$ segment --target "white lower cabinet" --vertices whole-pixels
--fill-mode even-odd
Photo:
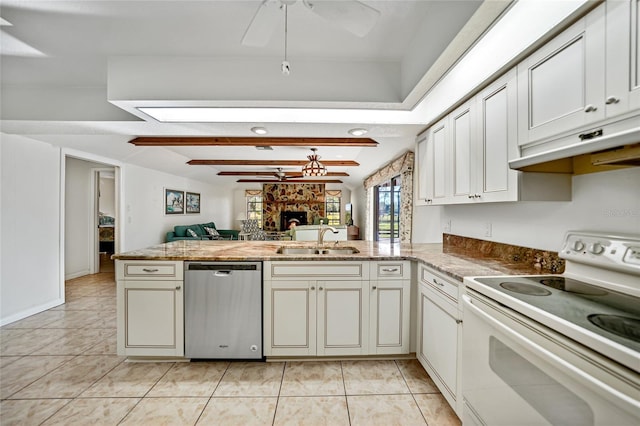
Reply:
[[[264,339],[266,356],[341,356],[383,354],[401,354],[409,352],[410,262],[331,262],[265,262],[264,303]],[[369,281],[370,271],[373,276]]]
[[[458,285],[435,274],[422,264],[420,270],[417,335],[417,358],[456,413],[460,414],[462,406],[461,389],[461,363],[462,315],[457,305]]]
[[[183,271],[182,262],[126,261],[116,261],[117,285],[117,353],[122,356],[167,357],[180,357],[184,355]]]
[[[368,283],[361,281],[317,281],[317,287],[318,296],[317,303],[317,355],[366,355],[368,351],[368,332],[369,304]]]
[[[285,281],[265,281],[264,290],[265,301],[264,324],[265,356],[365,355],[368,351],[369,296],[367,286],[363,281],[335,280]]]
[[[399,261],[397,262],[371,262],[370,274],[371,278],[370,285],[370,293],[369,354],[408,354],[410,350],[410,291],[411,287],[410,276],[411,263],[407,261]]]

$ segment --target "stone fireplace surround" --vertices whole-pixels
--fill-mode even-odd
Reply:
[[[316,217],[324,217],[325,213],[325,184],[297,184],[275,183],[273,184],[263,184],[263,229],[268,232],[281,231],[286,230],[286,222],[283,223],[283,213],[297,213],[300,217],[296,217],[304,225],[302,218],[306,214],[306,224],[312,224]]]

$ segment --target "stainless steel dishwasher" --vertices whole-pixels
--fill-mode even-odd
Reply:
[[[185,262],[185,356],[194,359],[263,359],[262,324],[262,264],[258,262]]]

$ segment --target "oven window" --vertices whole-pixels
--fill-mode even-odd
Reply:
[[[489,359],[490,367],[495,373],[533,408],[552,424],[557,425],[566,425],[585,426],[594,424],[594,416],[590,406],[581,398],[500,341],[495,337],[491,335],[489,345]]]

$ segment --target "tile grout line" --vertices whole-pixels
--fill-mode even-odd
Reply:
[[[216,385],[208,399],[203,409],[198,416],[194,424],[194,426],[199,422],[202,417],[202,416],[211,402],[214,398],[215,391],[217,390],[224,377],[229,369],[231,363],[227,361],[227,366],[226,366],[224,371],[220,377]]]
[[[345,403],[347,411],[347,418],[350,426],[351,426],[351,417],[349,407],[348,399],[347,395],[345,379],[344,378],[344,374],[343,361],[340,361],[340,366],[342,381],[344,393]]]
[[[400,373],[406,385],[409,390],[411,396],[426,425],[428,426],[428,422],[423,412],[423,411],[417,401],[414,393],[409,385],[405,376],[402,370],[398,364],[398,360],[394,360],[394,362]]]
[[[272,426],[275,426],[275,421],[277,414],[278,409],[280,402],[281,393],[282,387],[284,381],[284,377],[286,372],[287,366],[290,362],[284,362],[278,393],[276,401],[276,406],[274,410],[273,418],[272,422]]]

